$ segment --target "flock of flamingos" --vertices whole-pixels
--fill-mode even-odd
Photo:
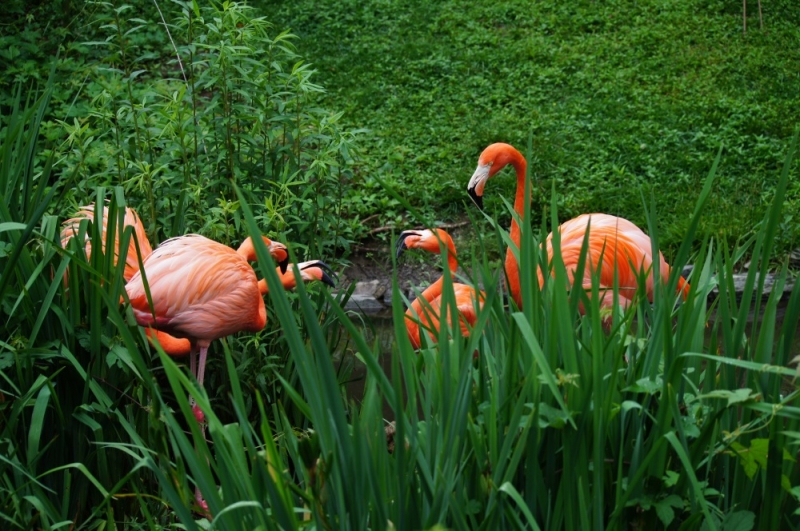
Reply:
[[[124,274],[127,296],[138,324],[146,329],[147,337],[173,356],[190,355],[190,370],[202,388],[208,347],[212,341],[240,331],[260,331],[267,323],[263,296],[270,291],[265,279],[259,280],[249,262],[256,261],[255,247],[250,236],[236,250],[202,236],[194,234],[171,238],[153,250],[137,214],[128,207],[123,224],[133,228],[139,248],[132,238],[127,254]],[[600,307],[611,308],[616,277],[617,299],[621,306],[627,307],[638,288],[640,278],[646,278],[645,292],[652,303],[654,278],[651,240],[644,232],[628,220],[610,215],[594,213],[581,215],[560,225],[560,252],[571,281],[588,231],[588,253],[583,281],[584,288],[590,288],[593,274],[600,276]],[[524,223],[526,160],[518,150],[508,144],[496,143],[487,147],[479,157],[477,168],[468,183],[468,193],[480,207],[486,182],[508,164],[515,169],[517,180],[514,209]],[[438,335],[444,280],[443,275],[413,301],[405,316],[409,339],[416,349],[420,348],[424,329],[435,342]],[[319,281],[334,287],[328,266],[317,260],[297,264],[297,270],[288,268],[287,246],[261,236],[278,266],[277,273],[285,289],[293,289],[298,281]],[[397,254],[406,249],[420,249],[438,254],[445,250],[451,276],[458,268],[456,249],[450,236],[442,229],[401,232],[397,246]],[[482,308],[485,294],[471,286],[453,282],[461,332],[467,337]],[[518,308],[522,307],[519,263],[510,247],[504,260],[507,287]],[[94,206],[86,206],[65,223],[61,235],[63,248],[79,233],[81,221],[94,218]],[[519,249],[521,230],[515,217],[510,226],[510,238]],[[670,268],[659,252],[658,265],[662,282],[669,280]],[[549,263],[553,257],[552,232],[545,242]],[[195,419],[204,426],[204,415],[197,405],[193,404]],[[690,286],[681,278],[678,282],[678,292],[687,295]],[[88,234],[83,242],[87,257],[92,251]],[[103,208],[103,246],[105,242],[107,209]],[[200,493],[196,491],[197,502],[207,510]],[[115,244],[115,260],[120,254],[118,235]],[[544,280],[540,269],[537,273],[540,287]],[[149,289],[149,298],[145,288],[145,278]]]

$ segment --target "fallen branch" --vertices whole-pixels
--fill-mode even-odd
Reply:
[[[437,226],[436,228],[448,229],[455,228],[467,225],[471,222],[467,220],[459,222],[442,224]],[[371,235],[379,233],[397,229],[397,226],[385,226],[381,227],[378,227],[369,231],[368,234]],[[426,227],[416,227],[412,230],[424,230]]]

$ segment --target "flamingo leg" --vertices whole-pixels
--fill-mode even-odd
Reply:
[[[205,367],[207,359],[207,353],[208,345],[202,343],[200,346],[199,365],[194,373],[200,387],[203,386]],[[211,518],[207,503],[204,499],[198,485],[196,485],[195,492],[195,499],[197,504],[204,512],[209,519]],[[202,437],[205,438],[205,418],[203,413],[196,403],[193,406],[193,412],[196,419],[200,425]]]
[[[197,362],[197,358],[196,345],[192,344],[189,356],[190,356],[190,371],[193,376],[196,376],[197,371],[196,368]]]
[[[200,347],[199,366],[198,366],[195,374],[198,384],[202,389],[204,378],[205,368],[207,357],[207,353],[208,345],[200,343]],[[195,403],[193,406],[193,412],[198,423],[200,423],[204,434],[204,426],[205,418],[202,411]]]
[[[200,345],[200,358],[198,371],[197,376],[198,385],[199,384],[201,388],[203,385],[205,368],[207,357],[207,353],[208,345]]]

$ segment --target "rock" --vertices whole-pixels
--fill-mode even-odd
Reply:
[[[352,310],[361,312],[367,314],[372,314],[377,313],[385,309],[385,306],[372,295],[353,294],[347,302],[345,306],[345,310]]]
[[[371,280],[369,281],[362,281],[356,282],[354,290],[353,295],[365,296],[369,296],[375,298],[379,297],[375,294],[380,288],[380,280]]]
[[[738,299],[743,295],[748,274],[733,274],[733,280],[734,288]],[[772,293],[774,285],[778,277],[775,275],[767,273],[764,279],[764,284],[763,297],[767,297]],[[789,294],[792,290],[794,285],[794,279],[787,279],[783,287],[783,295]],[[753,288],[754,292],[758,287],[759,279],[759,275],[757,272]],[[717,293],[717,288],[713,291]]]
[[[746,281],[748,274],[733,274],[732,278],[737,299],[741,299],[745,288]],[[767,273],[764,281],[763,297],[768,297],[772,291],[778,276]],[[784,285],[782,295],[787,295],[792,291],[794,284],[794,280],[788,277]],[[689,275],[693,270],[694,266],[690,264],[684,267],[682,271],[682,276],[687,279]],[[756,278],[754,283],[753,290],[757,290],[759,278],[757,273]],[[715,286],[710,295],[715,295],[719,293],[719,288]]]
[[[790,253],[790,265],[796,268],[800,266],[800,249],[796,249]]]
[[[373,295],[376,299],[380,299],[384,298],[387,291],[387,289],[385,285],[381,283],[379,283],[373,294]]]

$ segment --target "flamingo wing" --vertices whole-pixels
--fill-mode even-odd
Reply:
[[[589,231],[587,266],[584,272],[583,286],[590,289],[593,272],[600,271],[600,287],[611,289],[614,285],[614,277],[616,273],[621,296],[631,299],[638,286],[638,279],[644,271],[647,280],[645,288],[648,298],[652,300],[653,290],[653,260],[651,240],[643,231],[626,219],[603,214],[585,214],[566,222],[559,227],[561,238],[561,254],[571,279],[577,266],[586,232]],[[659,265],[661,277],[665,280],[669,278],[670,268],[659,252]],[[549,258],[553,257],[552,234],[549,234],[546,244]]]
[[[143,326],[151,326],[176,336],[212,340],[243,330],[256,331],[262,329],[266,321],[266,314],[255,274],[251,266],[231,248],[198,235],[189,235],[167,240],[143,262],[153,305],[152,311],[148,304],[141,272],[137,273],[126,286],[137,322]]]
[[[459,325],[463,337],[468,337],[477,320],[477,313],[482,307],[485,296],[482,292],[476,290],[472,287],[464,284],[454,283],[453,286]],[[434,298],[429,302],[423,302],[419,312],[419,319],[423,329],[427,330],[429,335],[434,342],[438,340],[442,311],[443,300],[441,295]],[[419,338],[420,330],[420,324],[417,324],[411,309],[407,310],[406,325],[415,348],[419,348],[421,342]],[[447,318],[448,325],[452,325],[452,309]]]

